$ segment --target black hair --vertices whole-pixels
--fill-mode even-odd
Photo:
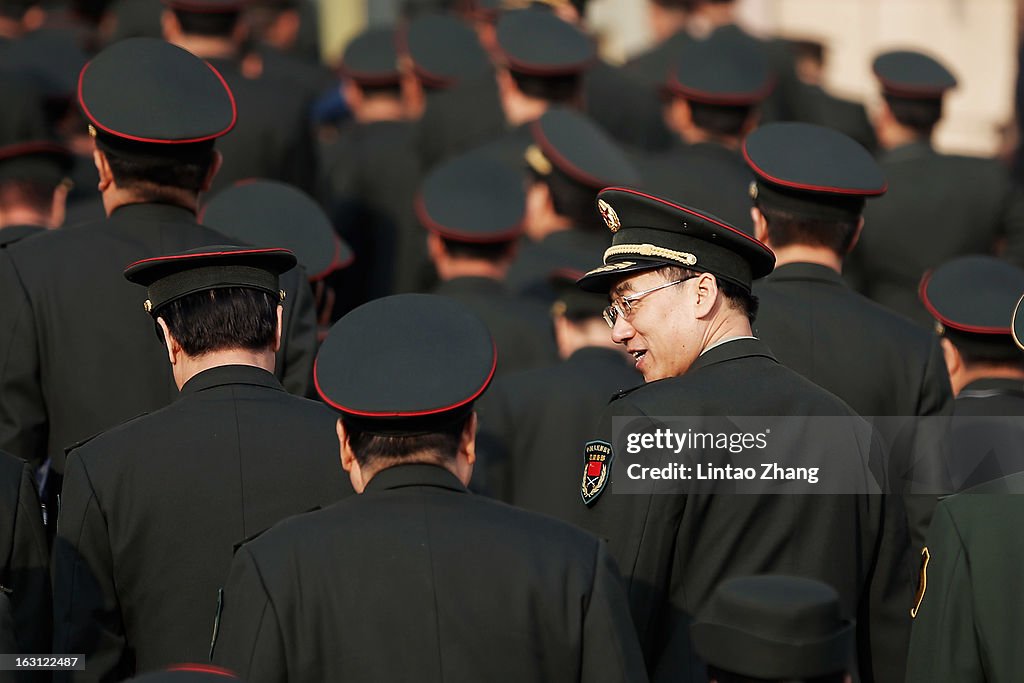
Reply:
[[[531,167],[527,167],[531,181],[544,183],[548,187],[554,209],[557,214],[572,220],[573,227],[590,232],[606,232],[606,227],[594,209],[595,201],[598,190],[575,181],[554,166],[548,175],[539,174]]]
[[[97,140],[98,145],[105,154],[116,182],[119,186],[129,188],[144,188],[159,194],[160,188],[179,189],[194,193],[201,191],[214,159],[214,145],[212,141],[179,145],[156,145],[108,139],[101,135]]]
[[[241,16],[239,11],[225,12],[196,12],[174,9],[174,13],[184,34],[226,38],[231,37]]]
[[[401,83],[397,81],[381,85],[377,84],[368,84],[357,80],[353,80],[354,85],[361,91],[364,97],[368,99],[376,97],[386,97],[398,99],[402,98],[402,90]]]
[[[942,98],[918,99],[903,98],[886,94],[884,98],[895,119],[902,125],[912,129],[917,135],[929,138],[942,116],[943,106]]]
[[[739,106],[731,106],[713,105],[689,100],[689,104],[694,125],[701,129],[720,136],[739,136],[744,132],[744,128],[754,111],[755,107],[749,105]]]
[[[261,351],[272,347],[276,339],[278,298],[264,291],[246,287],[232,287],[199,291],[172,301],[160,307],[154,314],[164,319],[171,334],[188,356],[197,357],[216,351],[235,349]]]
[[[472,243],[452,240],[442,236],[442,241],[446,252],[453,257],[468,258],[493,262],[498,262],[509,257],[511,251],[516,244],[516,240],[484,243]]]
[[[715,277],[719,291],[734,309],[744,314],[751,324],[755,323],[759,307],[759,298],[747,289],[737,284],[712,273]],[[701,272],[692,270],[679,266],[665,266],[659,270],[669,280],[675,280],[702,274]]]
[[[844,671],[802,679],[770,679],[746,676],[729,672],[708,664],[708,675],[710,679],[714,679],[721,683],[843,683],[846,675]]]
[[[465,420],[456,420],[446,425],[439,426],[436,431],[422,434],[408,435],[386,435],[364,430],[351,420],[341,417],[342,422],[348,435],[350,445],[360,466],[375,461],[398,461],[420,454],[429,454],[443,461],[453,461],[456,456],[465,424]]]
[[[577,107],[581,106],[582,96],[582,75],[577,73],[553,76],[539,76],[523,74],[510,69],[510,73],[518,89],[526,96],[543,100],[552,104],[560,104]]]
[[[0,181],[0,209],[7,210],[20,205],[27,206],[36,212],[47,213],[51,210],[54,192],[59,183],[31,180],[6,179]]]
[[[956,348],[965,366],[974,366],[997,365],[1024,371],[1024,353],[1018,348],[1009,334],[1003,335],[988,335],[969,333],[946,327],[943,334]]]
[[[830,219],[809,218],[787,211],[764,205],[758,201],[757,206],[765,218],[769,240],[774,247],[782,247],[797,244],[826,247],[843,257],[848,252],[856,236],[859,222],[858,218],[828,220]]]

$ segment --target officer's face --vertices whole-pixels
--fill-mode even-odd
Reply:
[[[692,278],[650,293],[633,302],[631,312],[617,317],[612,330],[612,340],[622,345],[634,360],[637,369],[648,382],[684,374],[700,353],[708,326],[699,319],[698,302],[700,278]],[[619,302],[622,298],[652,289],[673,281],[657,271],[650,271],[620,280],[610,292],[613,302]]]

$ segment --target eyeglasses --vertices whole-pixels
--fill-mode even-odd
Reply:
[[[633,310],[633,304],[648,295],[655,292],[681,283],[699,276],[697,275],[691,275],[684,278],[671,282],[665,283],[650,289],[626,296],[622,297],[618,302],[614,302],[603,310],[602,314],[605,321],[610,328],[614,328],[615,323],[620,316],[627,320],[632,316]]]

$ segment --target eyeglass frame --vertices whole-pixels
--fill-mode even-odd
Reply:
[[[648,295],[655,292],[684,282],[699,277],[701,273],[696,273],[677,280],[672,282],[665,283],[649,289],[622,297],[618,302],[613,302],[602,311],[602,316],[607,325],[613,329],[619,316],[628,321],[629,316],[633,314],[633,304]]]

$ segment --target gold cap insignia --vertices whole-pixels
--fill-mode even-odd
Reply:
[[[286,292],[283,290],[279,290],[280,301],[283,302],[286,298]]]
[[[88,127],[88,133],[91,138],[96,138],[97,136],[97,131],[95,127],[91,124],[89,124]]]
[[[936,319],[934,326],[934,330],[937,335],[942,336],[945,334],[945,326],[940,322]]]
[[[751,181],[748,189],[749,195],[751,200],[757,200],[759,192],[758,189],[757,180]]]
[[[543,176],[550,175],[553,169],[551,162],[544,154],[538,146],[534,145],[530,145],[527,149],[524,156],[527,163],[535,172]]]
[[[923,547],[921,554],[921,561],[919,573],[919,578],[914,607],[910,611],[911,618],[915,620],[919,611],[927,589],[927,569],[930,559],[930,553],[928,547]]]
[[[617,232],[621,227],[621,223],[617,214],[610,204],[602,199],[598,199],[598,208],[601,215],[606,224],[612,233]]]
[[[151,313],[152,311],[153,305],[151,300],[148,299],[144,301],[144,309],[147,313]]]
[[[585,274],[588,276],[595,275],[597,274],[615,271],[630,267],[637,263],[633,261],[621,261],[619,262],[611,263],[592,270]]]

